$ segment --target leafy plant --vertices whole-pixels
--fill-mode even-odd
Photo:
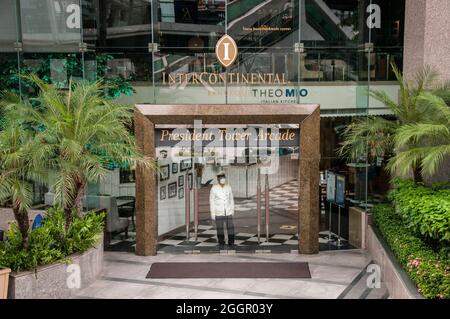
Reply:
[[[78,217],[75,213],[72,217],[72,222],[67,233],[65,230],[65,215],[63,209],[51,209],[45,216],[42,226],[31,231],[29,237],[29,249],[26,251],[21,248],[22,235],[16,224],[12,224],[7,233],[7,237],[6,241],[0,243],[0,267],[8,267],[15,271],[23,271],[36,269],[37,267],[60,261],[63,262],[67,260],[71,254],[83,252],[90,248],[95,246],[99,239],[103,230],[105,214],[87,213],[82,217]]]
[[[113,55],[105,53],[98,53],[91,59],[86,58],[74,53],[30,53],[27,58],[27,62],[21,60],[20,69],[20,74],[18,67],[17,55],[13,54],[4,56],[0,59],[0,86],[3,90],[7,90],[17,94],[33,96],[38,88],[33,83],[22,76],[32,73],[35,74],[46,83],[55,85],[60,88],[68,88],[70,78],[84,80],[94,81],[102,77],[108,86],[103,95],[107,98],[116,98],[122,94],[127,95],[131,95],[135,92],[131,84],[134,76],[125,79],[122,75],[112,76],[107,73],[112,69],[108,63],[114,59]],[[59,78],[50,76],[53,74],[58,74],[63,75]],[[94,66],[91,71],[87,65],[88,63]],[[56,61],[61,63],[50,63]],[[32,61],[37,63],[30,63]]]
[[[2,129],[0,132],[0,202],[10,201],[16,222],[21,233],[21,237],[22,241],[20,245],[23,249],[28,250],[28,231],[29,227],[28,210],[32,202],[32,186],[30,180],[40,181],[44,179],[45,171],[41,159],[44,155],[46,151],[45,146],[41,146],[39,142],[35,137],[32,130],[28,129],[24,124],[24,120],[19,116],[15,109],[10,107],[6,101],[13,101],[12,104],[20,103],[19,97],[13,94],[9,94],[7,99],[3,99],[0,105],[3,109],[3,115]]]
[[[103,91],[109,87],[100,81],[92,83],[70,83],[68,91],[66,92],[46,83],[35,75],[28,75],[27,80],[33,82],[39,89],[38,96],[10,105],[32,126],[37,128],[36,137],[45,151],[40,159],[45,162],[48,170],[52,173],[52,184],[54,188],[56,204],[64,208],[66,219],[66,230],[72,221],[71,216],[74,210],[80,215],[82,211],[82,201],[87,183],[97,183],[108,174],[108,165],[110,161],[126,164],[132,166],[139,165],[145,169],[155,167],[152,159],[142,156],[137,147],[135,139],[129,129],[131,125],[133,116],[133,107],[129,105],[123,105],[115,103],[103,96]]]
[[[441,188],[435,189],[431,188],[405,180],[398,178],[394,180],[394,189],[390,192],[390,197],[396,205],[398,212],[404,221],[405,226],[426,240],[439,242],[450,243],[450,188]]]
[[[384,156],[393,149],[393,139],[391,138],[395,132],[397,123],[393,121],[387,120],[381,117],[369,117],[365,119],[357,119],[346,127],[343,133],[344,140],[341,144],[338,154],[351,160],[356,162],[366,155],[368,155],[369,161],[372,162],[375,158]]]
[[[374,221],[386,241],[397,259],[412,280],[416,285],[419,292],[426,298],[439,299],[450,299],[450,264],[448,247],[444,246],[439,250],[435,250],[425,242],[419,238],[406,227],[401,217],[395,211],[394,207],[387,205],[378,205],[374,207],[373,214]]]
[[[388,167],[392,173],[399,173],[405,176],[412,172],[416,181],[422,181],[422,174],[429,175],[435,172],[448,152],[448,129],[448,117],[442,118],[442,114],[448,112],[445,101],[437,97],[437,93],[444,96],[449,87],[445,85],[437,88],[435,84],[436,74],[433,70],[427,67],[417,73],[413,81],[406,81],[398,68],[393,63],[392,67],[399,85],[399,102],[392,100],[384,91],[370,90],[369,95],[381,102],[397,117],[395,121],[387,120],[380,117],[371,117],[361,120],[357,120],[346,128],[343,134],[344,141],[338,151],[339,156],[344,156],[353,161],[357,161],[367,155],[370,161],[377,157],[395,153],[397,155],[390,158]],[[433,149],[421,149],[424,144],[431,146],[440,146]],[[443,132],[447,135],[437,136]],[[424,152],[430,152],[427,157]]]
[[[420,167],[422,176],[432,176],[444,162],[445,158],[450,157],[450,109],[443,99],[430,93],[423,93],[421,97],[423,103],[427,103],[430,107],[434,120],[429,122],[407,124],[398,128],[394,138],[396,149],[401,149],[406,145],[412,145],[407,149],[397,153],[390,161],[388,167],[391,171],[396,171],[403,175],[407,175],[409,167]]]

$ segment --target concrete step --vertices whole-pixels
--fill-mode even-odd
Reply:
[[[386,299],[389,297],[389,293],[386,286],[384,282],[381,282],[381,286],[380,288],[376,288],[370,289],[370,291],[368,295],[367,295],[365,299]]]
[[[367,284],[367,279],[370,274],[363,270],[354,280],[350,285],[347,290],[339,298],[346,299],[385,299],[389,297],[389,294],[385,284],[382,281],[380,288],[369,288]]]

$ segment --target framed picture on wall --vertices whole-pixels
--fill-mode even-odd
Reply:
[[[160,200],[162,200],[166,199],[166,186],[161,186],[160,189]]]
[[[180,199],[184,198],[184,190],[183,188],[179,188],[178,191],[178,198]]]
[[[185,159],[181,161],[180,166],[180,171],[184,171],[188,170],[192,168],[192,159]]]
[[[135,181],[135,171],[133,170],[127,169],[123,169],[121,168],[119,172],[119,182],[120,184],[129,183],[134,183]]]
[[[191,190],[193,186],[193,177],[192,173],[189,173],[188,176],[188,186]]]
[[[178,185],[179,187],[183,187],[184,185],[184,183],[185,175],[182,175],[178,176]]]
[[[159,155],[158,159],[166,159],[168,155],[168,151],[164,149],[163,149],[159,151]]]
[[[169,166],[169,164],[165,165],[160,166],[160,181],[163,181],[169,179],[170,175]]]
[[[177,193],[177,183],[175,182],[168,184],[168,198],[171,198],[176,197]]]
[[[178,163],[172,163],[172,174],[174,174],[178,173]]]

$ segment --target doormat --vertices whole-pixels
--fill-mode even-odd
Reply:
[[[308,263],[304,262],[286,262],[282,263],[268,262],[163,262],[152,264],[146,278],[311,278],[311,274],[309,268]]]

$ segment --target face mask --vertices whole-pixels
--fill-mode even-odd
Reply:
[[[226,179],[225,178],[221,178],[219,181],[219,183],[223,185],[224,183],[225,185]]]

